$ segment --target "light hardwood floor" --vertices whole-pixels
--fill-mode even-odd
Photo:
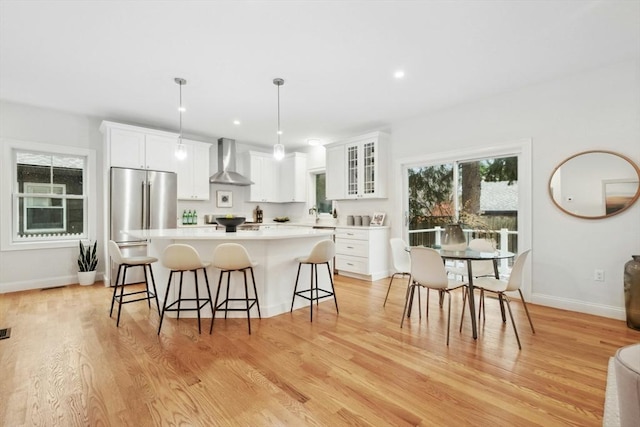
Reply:
[[[532,335],[520,303],[513,304],[523,346],[519,352],[511,326],[501,323],[497,301],[488,299],[486,324],[481,323],[478,341],[472,339],[467,315],[462,333],[457,332],[461,303],[459,294],[453,293],[451,345],[445,346],[446,311],[440,309],[432,293],[429,318],[419,319],[416,309],[402,330],[399,326],[405,287],[395,281],[386,308],[382,307],[388,280],[371,283],[335,276],[340,312],[337,316],[332,300],[322,302],[312,324],[306,308],[272,318],[252,321],[252,336],[247,335],[246,319],[217,320],[213,335],[208,334],[209,320],[204,321],[204,334],[198,335],[195,319],[166,319],[161,335],[157,337],[158,313],[143,302],[125,305],[119,329],[108,315],[111,291],[100,284],[87,287],[76,286],[0,295],[0,327],[12,327],[11,338],[0,341],[0,426],[141,426],[164,425],[205,426],[419,426],[565,426],[601,426],[608,360],[617,348],[640,341],[640,332],[628,329],[623,321],[530,305],[536,333]]]

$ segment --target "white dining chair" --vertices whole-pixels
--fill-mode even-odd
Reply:
[[[409,283],[411,279],[411,260],[409,252],[407,249],[407,245],[403,239],[397,238],[391,238],[390,241],[391,250],[394,272],[391,277],[389,283],[383,306],[385,306],[387,301],[390,289],[394,279],[397,275],[401,275],[402,277],[409,276]]]
[[[514,262],[511,273],[508,281],[497,279],[494,277],[481,277],[474,279],[474,287],[480,289],[480,305],[478,313],[478,320],[483,314],[483,318],[486,322],[485,312],[484,293],[486,292],[495,293],[500,300],[504,300],[506,303],[519,348],[522,348],[510,305],[510,300],[506,293],[508,292],[517,291],[519,294],[529,322],[532,331],[535,335],[535,331],[527,305],[522,293],[521,289],[524,273],[524,266],[531,250],[527,250],[519,255]]]
[[[439,253],[431,248],[421,247],[412,247],[410,252],[411,262],[411,282],[407,290],[404,308],[400,326],[402,327],[410,300],[412,300],[415,289],[421,287],[437,290],[448,295],[447,337],[446,342],[449,346],[451,307],[451,296],[450,291],[464,287],[467,283],[449,278],[445,269],[443,260]],[[428,318],[429,293],[427,291],[427,306],[426,315]]]

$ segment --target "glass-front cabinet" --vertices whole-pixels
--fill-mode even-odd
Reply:
[[[389,165],[379,163],[386,158],[384,154],[387,144],[387,135],[379,132],[375,132],[335,143],[327,147],[327,197],[333,199],[386,198],[386,182],[384,176]]]

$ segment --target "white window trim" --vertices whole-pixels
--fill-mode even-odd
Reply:
[[[96,219],[97,215],[96,196],[97,189],[96,180],[97,175],[95,150],[86,148],[8,139],[0,139],[2,150],[0,181],[0,251],[8,251],[76,247],[79,239],[26,242],[13,242],[13,224],[20,219],[13,217],[12,213],[14,204],[13,191],[13,184],[16,180],[15,173],[14,157],[12,153],[13,149],[46,152],[64,155],[82,156],[86,157],[86,178],[83,183],[84,187],[83,192],[87,198],[87,211],[85,217],[86,232],[83,239],[95,240],[96,232]]]

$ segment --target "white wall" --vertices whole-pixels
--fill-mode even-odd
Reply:
[[[526,138],[532,139],[532,302],[573,310],[624,319],[623,267],[633,254],[640,254],[640,203],[619,215],[599,220],[580,219],[564,214],[552,202],[548,194],[548,181],[555,167],[565,158],[585,150],[603,149],[620,152],[640,164],[640,62],[634,61],[618,64],[553,81],[527,87],[520,90],[411,120],[393,127],[391,157],[398,159],[423,156],[430,153],[490,146]],[[402,189],[398,176],[390,178],[391,194]],[[605,282],[597,282],[592,279],[596,268],[605,270]],[[391,235],[401,235],[396,226]]]
[[[99,170],[93,172],[97,187],[96,197],[98,205],[96,223],[96,234],[91,238],[102,235],[102,173],[101,169],[102,159],[102,136],[98,129],[100,123],[99,119],[86,116],[69,114],[57,111],[32,107],[3,101],[0,105],[0,138],[87,148],[96,150],[96,161]],[[0,293],[24,289],[29,289],[77,283],[77,261],[78,248],[68,248],[10,251],[0,251]],[[104,261],[98,264],[98,277],[104,270]],[[9,200],[1,200],[0,204],[9,203]]]

